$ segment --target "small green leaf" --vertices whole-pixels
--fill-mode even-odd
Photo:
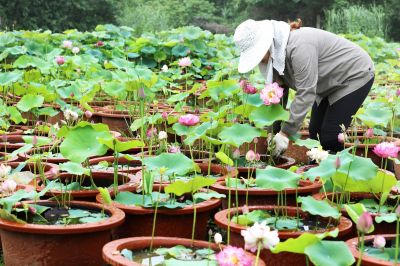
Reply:
[[[307,212],[313,215],[316,215],[324,217],[331,217],[335,219],[339,219],[341,215],[337,208],[332,207],[326,200],[318,200],[314,199],[311,195],[306,197],[298,197],[298,202],[301,202],[301,209],[306,212]]]
[[[42,106],[44,101],[44,97],[40,95],[28,94],[27,94],[23,96],[17,104],[17,108],[22,111],[25,112],[27,112],[33,108],[40,107]]]
[[[230,166],[234,166],[232,165],[234,164],[232,159],[227,155],[224,152],[220,151],[215,154],[216,158],[217,158],[223,163]]]
[[[323,240],[308,246],[304,251],[308,257],[315,266],[348,266],[352,265],[355,261],[353,256],[345,242],[341,241],[325,241]]]
[[[196,176],[196,177],[186,182],[179,180],[165,187],[165,192],[170,194],[174,194],[178,196],[181,196],[186,193],[193,193],[197,192],[201,188],[213,185],[216,181],[214,178],[208,178],[200,176]]]

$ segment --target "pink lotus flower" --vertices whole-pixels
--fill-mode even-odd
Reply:
[[[367,129],[365,134],[367,138],[372,138],[374,136],[374,132],[373,128],[369,128]]]
[[[400,89],[397,89],[396,94],[398,96],[400,96]]]
[[[386,241],[384,237],[380,235],[375,235],[374,238],[373,242],[373,246],[374,248],[383,249],[385,247],[386,243]]]
[[[55,60],[58,65],[63,65],[65,63],[65,59],[64,56],[57,56]]]
[[[180,147],[178,146],[170,146],[168,152],[171,153],[180,153],[181,151],[180,152]]]
[[[258,91],[255,87],[245,80],[241,80],[239,83],[239,84],[243,90],[244,93],[249,94],[254,94],[258,92]]]
[[[278,104],[283,95],[283,88],[282,88],[275,82],[276,83],[269,84],[268,83],[262,91],[261,89],[260,97],[265,105]]]
[[[394,142],[383,142],[378,144],[374,147],[373,152],[380,157],[385,158],[397,158],[397,155],[399,151],[399,149]]]
[[[239,248],[231,246],[227,246],[215,256],[219,266],[250,266],[254,263],[251,257],[247,255],[245,251],[241,248]]]
[[[373,222],[371,214],[368,212],[364,212],[359,218],[357,222],[357,230],[362,233],[368,233],[373,225]]]
[[[341,165],[341,161],[339,157],[337,157],[335,161],[335,168],[338,169],[339,169]]]
[[[185,58],[181,58],[178,63],[179,66],[182,67],[187,67],[191,65],[191,63],[192,63],[190,58],[188,57],[183,57]]]
[[[240,157],[240,150],[239,149],[235,149],[232,155],[233,158],[235,159],[239,159]]]
[[[63,43],[62,47],[67,49],[71,49],[73,46],[73,45],[72,41],[68,40],[64,40]]]
[[[197,116],[192,114],[188,114],[180,117],[178,122],[182,125],[187,126],[193,126],[197,125],[200,121],[200,118]]]
[[[169,119],[168,118],[168,113],[167,112],[163,112],[162,114],[162,118],[165,120]]]
[[[88,119],[90,119],[92,117],[93,113],[91,111],[87,110],[84,112],[85,117]]]
[[[104,46],[104,42],[102,41],[98,41],[96,44],[97,47],[101,47]]]

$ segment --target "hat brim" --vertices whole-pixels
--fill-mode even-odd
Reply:
[[[238,73],[246,73],[250,71],[256,67],[262,60],[269,49],[272,43],[273,39],[273,27],[271,21],[267,20],[262,21],[258,21],[259,25],[257,35],[256,33],[257,38],[252,46],[246,51],[241,53],[239,58]]]

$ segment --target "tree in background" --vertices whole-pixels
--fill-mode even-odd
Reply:
[[[89,30],[93,30],[96,25],[106,23],[116,23],[117,12],[120,9],[118,0],[66,0],[62,1],[52,0],[0,0],[0,29],[25,29],[30,30],[45,29],[49,29],[55,32],[61,32],[67,29]]]

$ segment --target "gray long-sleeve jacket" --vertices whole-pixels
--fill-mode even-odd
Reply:
[[[318,29],[305,27],[290,32],[286,50],[286,58],[284,75],[280,77],[288,87],[296,90],[296,96],[290,107],[290,118],[282,125],[282,131],[290,136],[295,134],[299,129],[307,113],[310,109],[315,101],[319,104],[323,98],[328,97],[329,104],[332,104],[343,97],[365,85],[374,75],[374,66],[372,61],[368,54],[360,47],[346,39],[329,32]]]

